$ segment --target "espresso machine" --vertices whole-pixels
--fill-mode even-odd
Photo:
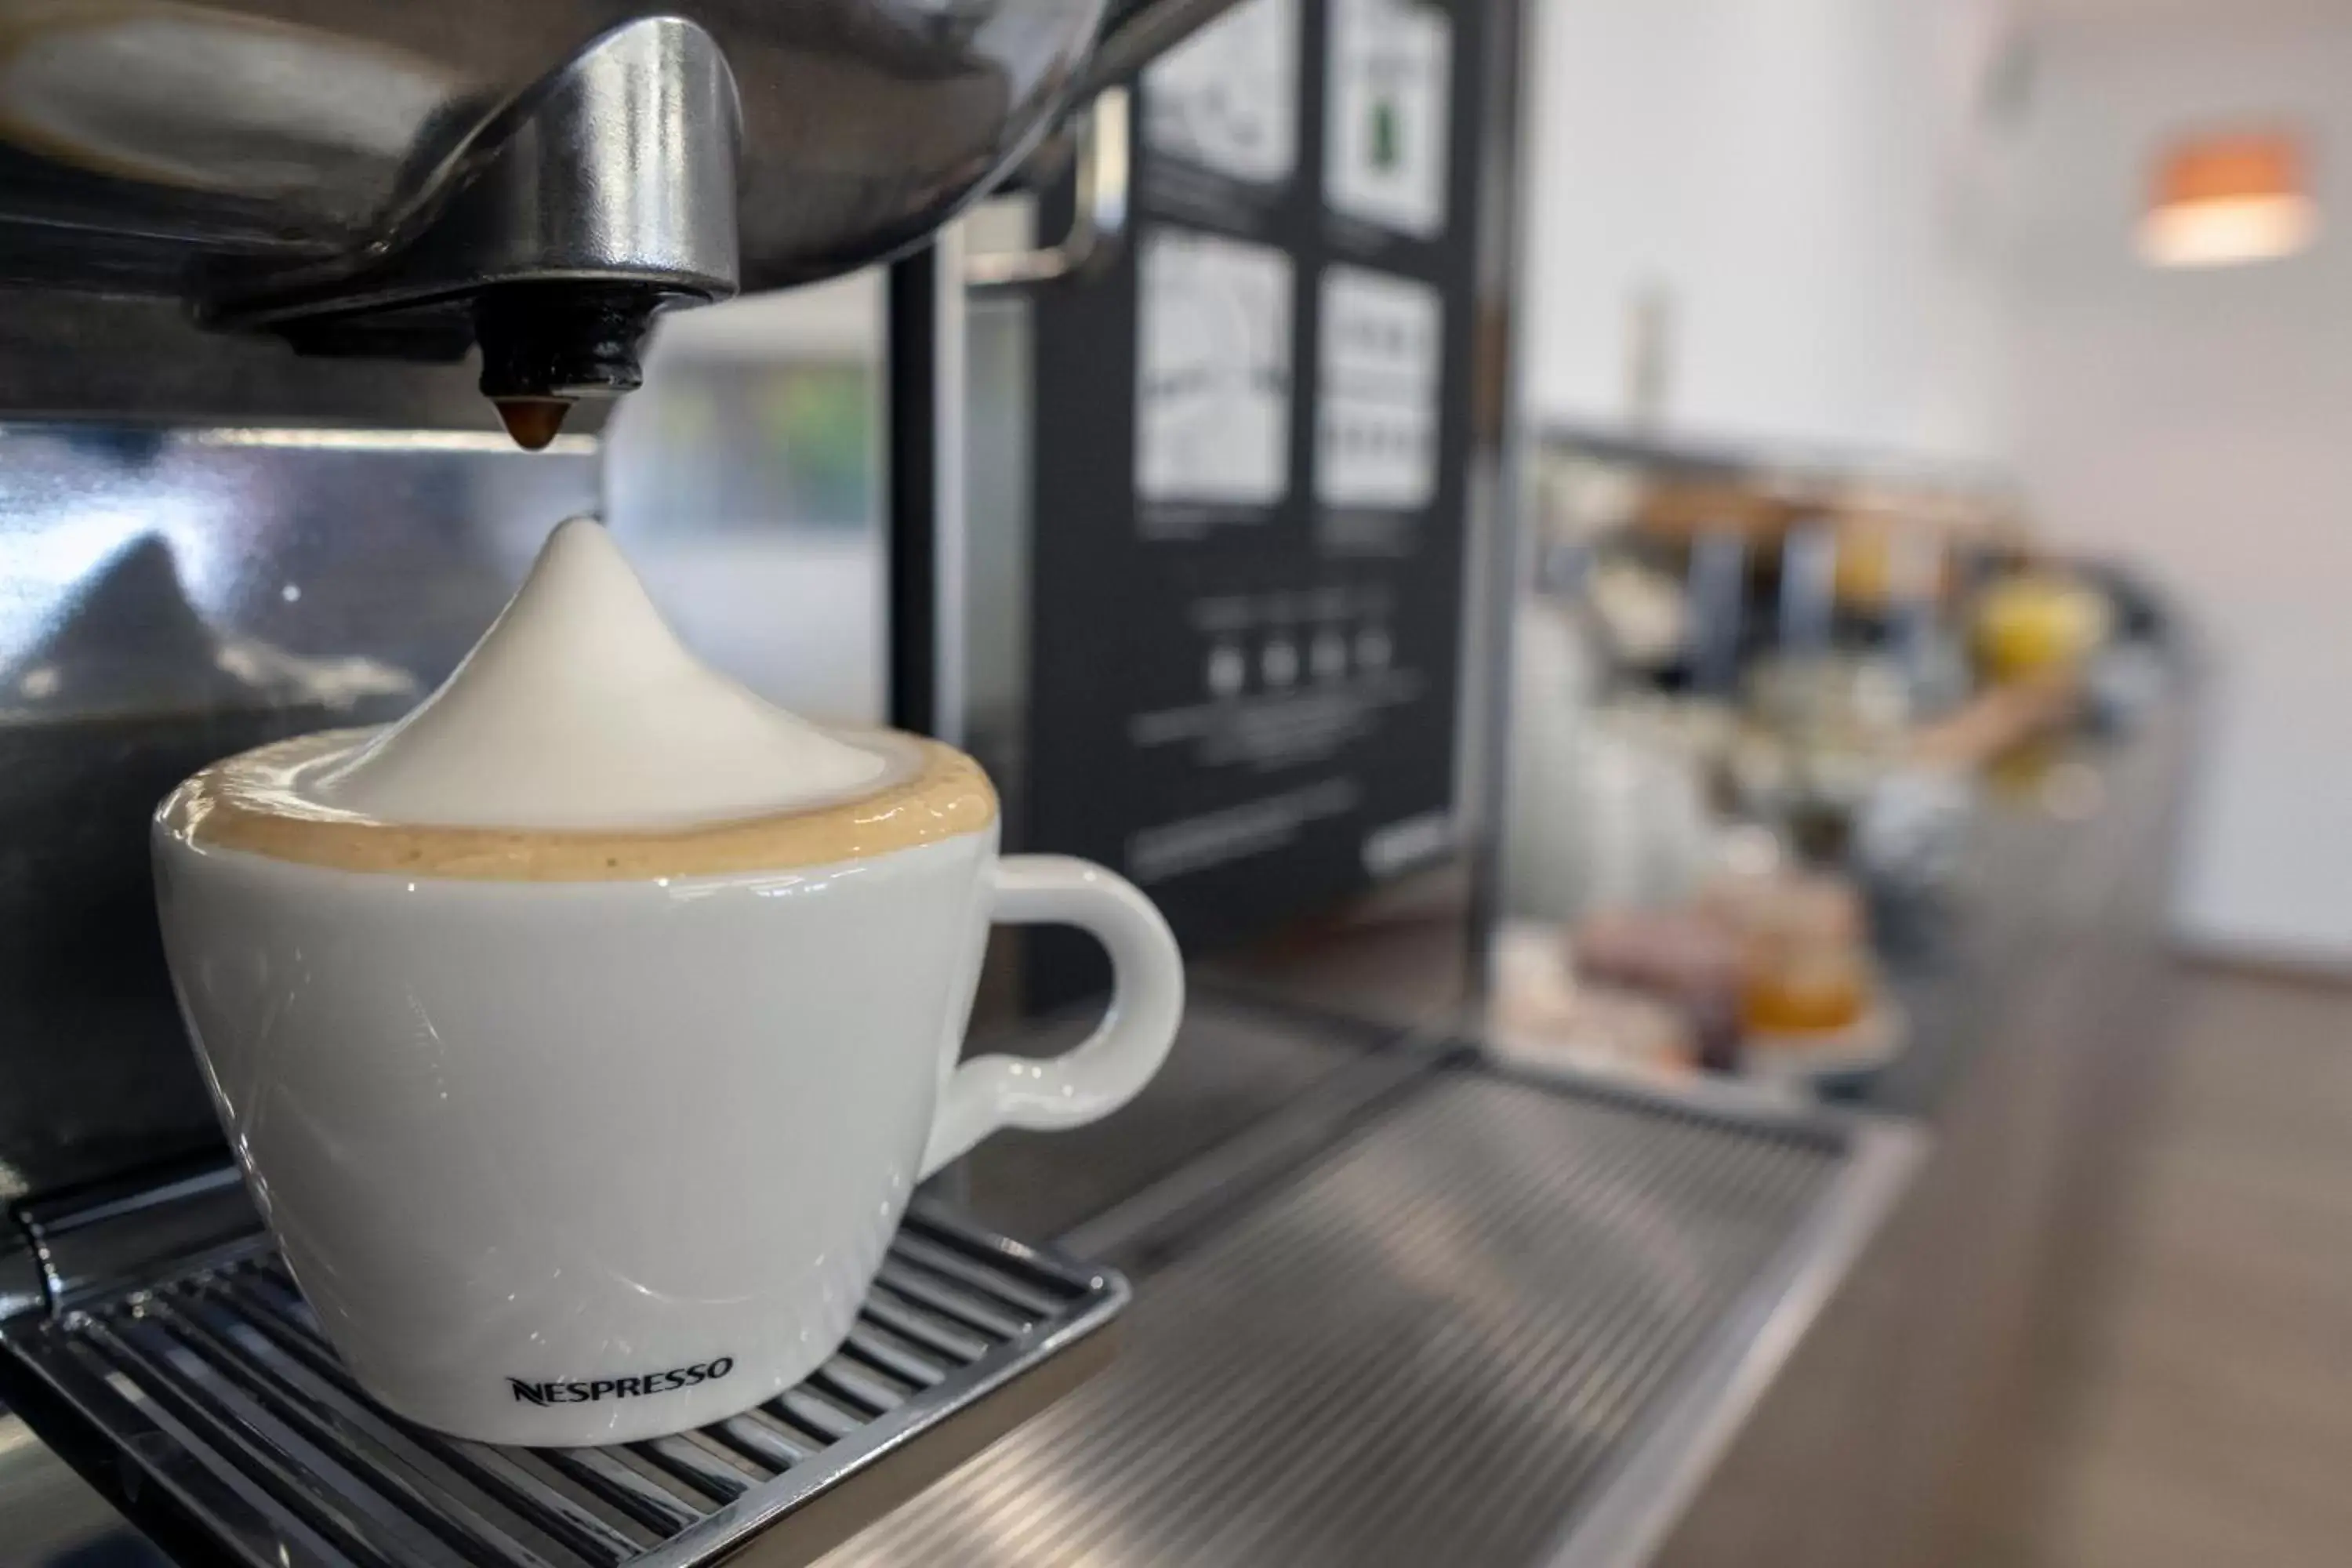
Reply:
[[[772,693],[831,718],[936,724],[880,684],[880,605],[777,637],[776,582],[822,608],[839,580],[892,581],[937,532],[913,448],[963,389],[939,373],[961,253],[933,237],[992,186],[1087,155],[1087,107],[1222,8],[1225,0],[719,0],[660,8],[575,0],[510,5],[9,0],[0,5],[0,1318],[11,1322],[7,1453],[28,1452],[26,1419],[173,1557],[189,1562],[706,1562],[744,1548],[802,1560],[1081,1373],[1125,1288],[941,1219],[916,1221],[873,1354],[791,1422],[761,1423],[656,1460],[513,1461],[407,1430],[351,1392],[290,1298],[219,1316],[194,1301],[161,1340],[121,1287],[249,1253],[257,1235],[179,1029],[152,926],[143,819],[193,766],[280,733],[395,716],[439,680],[496,609],[538,536],[579,510],[638,519],[633,551],[722,662],[775,672]],[[0,1562],[44,1548],[40,1509],[0,1485]],[[614,414],[646,381],[650,341],[688,343],[635,425]],[[693,489],[711,430],[737,454],[732,490]],[[782,374],[730,357],[740,338],[794,343]],[[693,311],[779,290],[780,319],[754,301],[694,340]],[[761,468],[775,415],[803,464]],[[237,1265],[238,1289],[278,1290],[266,1265]],[[907,625],[929,615],[891,590]]]

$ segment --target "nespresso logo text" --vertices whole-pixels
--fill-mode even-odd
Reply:
[[[539,1406],[599,1401],[608,1398],[625,1398],[671,1392],[722,1378],[731,1372],[735,1364],[731,1357],[720,1357],[707,1362],[644,1375],[580,1381],[530,1382],[509,1377],[515,1400]]]

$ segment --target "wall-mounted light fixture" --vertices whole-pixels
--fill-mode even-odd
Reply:
[[[2139,256],[2151,266],[2180,268],[2219,267],[2280,258],[2305,248],[2318,230],[2318,210],[2306,184],[2306,161],[2301,139],[2284,132],[2250,132],[2191,137],[2168,146],[2158,163],[2149,206],[2138,228]]]

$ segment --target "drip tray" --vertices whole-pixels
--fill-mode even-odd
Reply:
[[[806,1563],[882,1515],[1081,1382],[1110,1358],[1108,1325],[1129,1294],[1119,1275],[1072,1266],[919,1205],[901,1230],[847,1344],[807,1382],[745,1415],[676,1437],[598,1448],[510,1449],[446,1437],[394,1417],[359,1392],[272,1251],[257,1237],[157,1286],[70,1298],[63,1313],[37,1308],[0,1323],[0,1387],[47,1440],[183,1561],[262,1565],[580,1565]]]
[[[1189,1225],[1191,1238],[1145,1275],[1117,1363],[1105,1375],[827,1558],[824,1568],[1097,1568],[1104,1564],[1213,1564],[1219,1568],[1623,1565],[1645,1561],[1896,1194],[1918,1148],[1908,1129],[1685,1090],[1664,1098],[1649,1091],[1458,1066],[1433,1072],[1241,1206]]]

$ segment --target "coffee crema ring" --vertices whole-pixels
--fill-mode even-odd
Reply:
[[[998,817],[998,797],[984,773],[969,756],[940,742],[894,731],[846,732],[841,738],[884,753],[893,764],[882,780],[843,798],[749,817],[664,828],[542,829],[388,823],[306,798],[295,785],[304,770],[331,763],[373,731],[347,730],[280,741],[210,764],[180,785],[158,808],[158,826],[195,847],[242,851],[284,861],[357,872],[483,881],[633,881],[797,868],[866,858],[984,830]]]

